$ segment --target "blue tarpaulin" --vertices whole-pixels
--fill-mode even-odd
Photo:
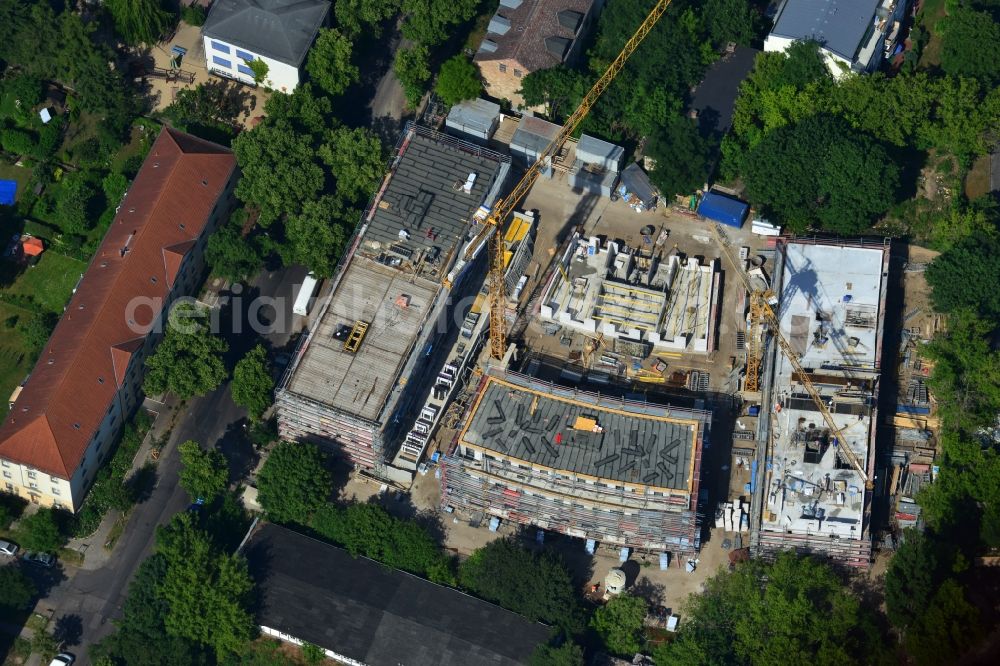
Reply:
[[[740,228],[741,227],[749,209],[749,205],[739,200],[713,192],[708,192],[703,197],[698,207],[697,213],[704,217],[732,227]]]
[[[13,180],[0,180],[0,205],[13,205],[15,201],[17,182]]]

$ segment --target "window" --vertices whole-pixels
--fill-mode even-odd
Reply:
[[[11,472],[5,471],[4,470],[3,475],[6,478],[12,478]]]
[[[518,69],[515,69],[514,72],[515,77],[520,78],[522,77],[522,71]]]
[[[237,67],[238,71],[246,76],[253,78],[254,74],[253,70],[249,67],[240,63]]]
[[[230,47],[227,44],[213,40],[211,40],[211,45],[214,50],[225,53],[230,53],[231,51]]]
[[[29,488],[33,490],[37,490],[38,488],[38,484],[36,483],[29,483]]]
[[[57,496],[61,495],[60,494],[60,490],[56,487],[52,487],[51,491],[52,495]]]
[[[6,483],[6,488],[8,492],[14,492],[14,487],[12,483]]]
[[[2,467],[9,467],[9,463],[8,462],[4,460],[5,461],[0,461],[0,465],[2,465]]]
[[[213,56],[212,60],[214,64],[218,65],[225,68],[230,69],[232,68],[232,64],[229,60],[222,58],[218,56]]]
[[[35,479],[36,477],[36,473],[33,471],[28,471],[27,474],[28,478],[31,479]]]
[[[238,47],[236,50],[236,56],[241,59],[245,61],[251,61],[257,59],[253,54],[240,50]]]
[[[59,478],[54,476],[50,476],[50,481],[53,483],[59,483]]]
[[[507,70],[507,65],[503,63],[499,63],[499,71],[504,74]]]

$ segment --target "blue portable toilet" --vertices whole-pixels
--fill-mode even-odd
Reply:
[[[732,227],[741,228],[749,210],[749,204],[740,200],[714,192],[708,192],[703,197],[697,209],[698,214],[706,218]]]

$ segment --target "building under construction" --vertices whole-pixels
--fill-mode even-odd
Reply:
[[[449,454],[444,457],[441,470],[442,502],[446,509],[504,519],[603,543],[649,550],[689,554],[700,548],[696,513],[702,449],[708,439],[709,412],[618,398],[545,383],[523,375],[491,371],[483,375]]]
[[[762,488],[754,488],[760,508],[751,539],[759,554],[767,555],[785,549],[822,554],[849,566],[867,567],[871,557],[871,490],[866,487],[865,478],[838,453],[839,447],[849,447],[864,468],[868,479],[874,479],[878,389],[889,256],[887,246],[796,241],[779,245],[779,317],[781,331],[830,412],[839,435],[832,433],[788,360],[780,353],[775,357],[771,381],[765,386],[764,403],[770,407],[770,419],[761,419],[759,441],[767,443],[758,456]]]
[[[391,457],[430,384],[408,379],[426,375],[437,342],[451,329],[451,292],[458,287],[472,257],[483,248],[468,248],[500,192],[509,171],[509,159],[490,150],[411,124],[401,137],[389,169],[333,279],[333,288],[296,352],[276,392],[279,431],[284,439],[316,442],[334,447],[358,467],[386,472],[384,462]]]

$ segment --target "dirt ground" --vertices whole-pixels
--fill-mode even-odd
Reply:
[[[926,281],[923,268],[933,260],[939,253],[935,251],[910,244],[907,248],[907,267],[903,274],[904,303],[903,312],[903,327],[918,331],[920,339],[930,339],[943,325],[942,316],[935,313],[930,301],[930,289]]]
[[[555,251],[576,227],[582,226],[585,236],[597,235],[621,240],[634,249],[642,244],[641,227],[651,225],[656,229],[655,238],[663,228],[669,230],[669,238],[659,251],[664,255],[675,247],[682,255],[698,257],[703,263],[715,259],[718,271],[722,273],[720,288],[722,299],[716,324],[716,350],[708,353],[657,354],[668,361],[667,374],[697,370],[709,373],[709,390],[731,393],[737,392],[741,353],[736,347],[736,332],[744,330],[744,322],[737,315],[737,300],[742,287],[718,248],[710,231],[703,222],[668,208],[636,213],[621,200],[614,202],[607,198],[576,192],[567,184],[565,174],[557,174],[551,179],[539,178],[520,207],[536,213],[537,229],[533,261],[527,272],[530,277],[522,295],[522,307],[535,291]],[[560,345],[559,336],[546,335],[538,321],[533,315],[524,333],[526,347],[566,359],[571,353],[582,352],[587,336],[566,329],[565,333],[574,339],[569,347]],[[762,237],[751,235],[748,224],[742,229],[726,229],[734,245],[750,247],[752,256],[758,254],[763,245]],[[737,357],[736,373],[730,371],[730,357]],[[644,366],[654,362],[650,358]]]
[[[174,36],[168,41],[159,43],[151,49],[149,56],[154,67],[167,70],[171,68],[171,48],[176,45],[188,50],[180,64],[181,71],[187,74],[193,75],[193,81],[188,83],[147,76],[146,81],[150,88],[151,95],[154,100],[153,111],[161,111],[173,102],[179,89],[193,88],[215,77],[209,73],[206,67],[205,53],[200,28],[181,22]],[[263,114],[264,104],[271,93],[262,87],[254,88],[246,85],[247,91],[254,97],[249,103],[249,110],[240,120],[244,127],[249,128],[251,119]]]

